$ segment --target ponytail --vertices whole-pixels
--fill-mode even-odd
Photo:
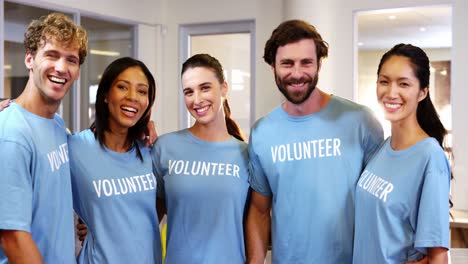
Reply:
[[[228,103],[227,99],[225,99],[223,105],[225,116],[225,120],[227,128],[229,134],[241,141],[245,141],[245,138],[240,128],[236,122],[231,118],[231,112],[230,107]]]
[[[401,43],[396,45],[384,54],[381,59],[378,68],[377,74],[379,74],[382,66],[387,60],[393,56],[402,56],[407,58],[411,61],[411,65],[416,76],[419,82],[420,88],[421,90],[429,87],[430,71],[430,63],[427,54],[419,47],[408,44]],[[417,122],[427,135],[436,139],[441,147],[445,152],[450,160],[453,160],[453,154],[451,148],[445,146],[444,141],[447,131],[440,120],[439,116],[430,98],[429,91],[425,98],[418,103],[416,117],[417,115]],[[450,208],[453,206],[451,199],[449,199]],[[453,172],[451,172],[451,179],[453,179]]]

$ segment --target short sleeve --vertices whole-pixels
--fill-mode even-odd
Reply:
[[[449,248],[449,199],[450,177],[450,168],[444,153],[442,151],[431,157],[425,172],[418,211],[415,241],[415,247],[425,252],[424,248],[435,247],[442,247]]]
[[[1,170],[0,175],[0,229],[7,230],[19,230],[31,232],[30,228],[32,217],[32,211],[33,183],[32,176],[30,171],[32,158],[31,152],[24,146],[16,142],[7,140],[0,140],[0,166]]]
[[[364,133],[364,139],[362,143],[364,151],[364,162],[363,166],[365,166],[370,159],[379,148],[384,140],[383,130],[381,125],[372,113],[371,113],[369,109],[366,113],[365,126]]]
[[[251,188],[256,192],[266,196],[272,196],[272,191],[265,173],[254,147],[255,145],[254,140],[251,135],[249,147],[249,175],[250,179],[249,180]]]
[[[153,148],[151,149],[151,153],[153,168],[153,174],[155,175],[157,182],[157,197],[161,199],[165,199],[165,187],[162,167],[160,159],[161,155],[161,148],[157,141]]]

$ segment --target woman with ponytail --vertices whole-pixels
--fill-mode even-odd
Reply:
[[[430,70],[429,59],[423,50],[410,44],[398,44],[384,54],[378,67],[377,98],[385,113],[385,118],[391,122],[391,136],[385,141],[380,149],[368,163],[357,184],[355,203],[355,230],[353,263],[448,263],[447,251],[449,247],[449,192],[451,176],[450,167],[443,145],[444,138],[447,132],[442,124],[429,96],[429,82]]]
[[[165,263],[191,263],[195,264],[226,263],[240,264],[246,262],[245,253],[243,227],[244,211],[249,190],[248,175],[248,156],[247,145],[238,126],[230,117],[230,109],[226,98],[228,86],[224,78],[222,66],[216,59],[207,54],[197,54],[188,59],[182,66],[182,86],[184,99],[187,109],[195,120],[194,124],[190,128],[164,135],[157,140],[152,153],[154,173],[158,180],[158,199],[163,210],[167,215],[167,239]]]

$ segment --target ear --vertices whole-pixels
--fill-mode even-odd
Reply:
[[[228,86],[227,82],[223,82],[221,86],[221,93],[223,98],[226,98],[227,96],[228,90]]]
[[[427,97],[429,90],[429,89],[430,88],[427,87],[423,88],[423,89],[419,91],[418,102],[422,101],[423,100]]]
[[[25,62],[24,60],[27,69],[30,70],[32,70],[34,63],[34,55],[29,51],[27,51],[25,57]]]
[[[106,103],[107,105],[108,101],[107,96],[106,94],[104,98],[104,103]]]

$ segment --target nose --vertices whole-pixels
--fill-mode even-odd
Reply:
[[[387,95],[388,97],[393,99],[397,97],[398,93],[398,84],[395,82],[391,82],[389,86],[388,85]]]
[[[132,101],[136,101],[137,99],[137,89],[133,87],[131,87],[127,90],[126,97],[127,99]]]
[[[302,73],[303,73],[302,69],[300,65],[294,65],[292,68],[291,76],[295,78],[299,78],[302,77]]]
[[[198,105],[202,103],[203,101],[203,99],[201,93],[200,93],[197,91],[195,91],[194,94],[194,104]]]
[[[55,66],[55,70],[60,73],[63,73],[67,71],[67,63],[65,58],[60,58],[56,61]]]

